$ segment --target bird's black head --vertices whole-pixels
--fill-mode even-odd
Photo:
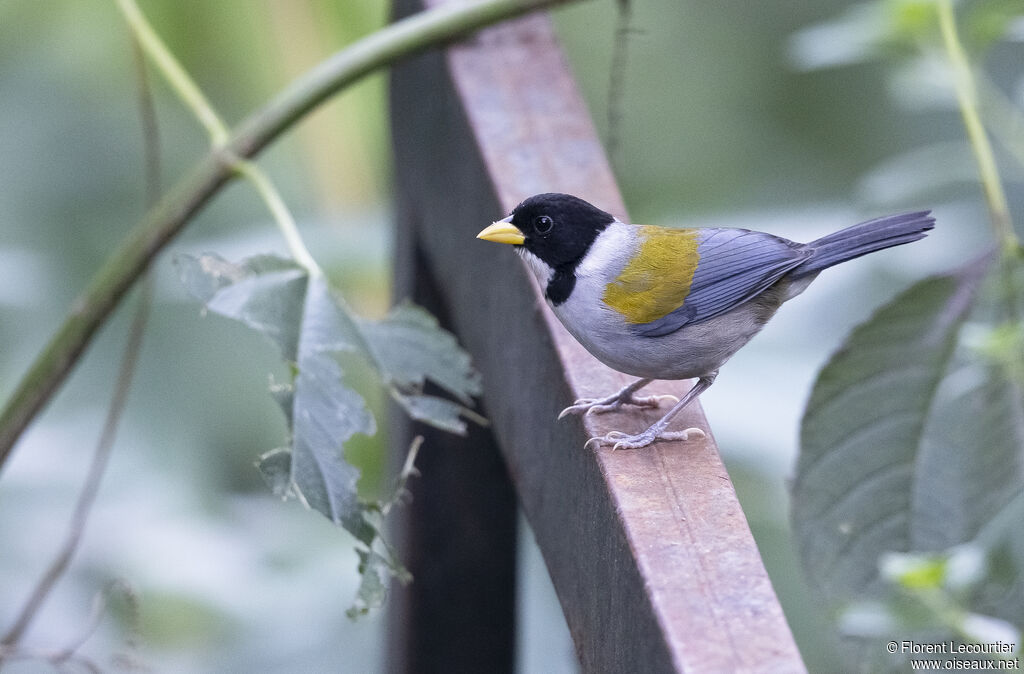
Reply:
[[[546,193],[533,196],[520,203],[513,211],[510,222],[523,233],[524,239],[522,246],[553,269],[564,273],[572,271],[600,233],[614,221],[614,217],[583,200],[570,195],[557,193]]]
[[[566,194],[546,193],[530,197],[517,206],[509,217],[494,223],[476,236],[485,240],[515,245],[521,251],[526,251],[533,256],[527,260],[532,263],[538,260],[550,269],[542,269],[535,264],[531,264],[539,279],[546,284],[545,295],[556,306],[566,301],[575,287],[577,266],[601,232],[615,221],[614,217],[582,200]]]

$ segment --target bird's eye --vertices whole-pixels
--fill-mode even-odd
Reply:
[[[541,235],[546,235],[551,231],[554,225],[554,221],[548,216],[542,215],[535,218],[534,223],[534,228],[537,233]]]

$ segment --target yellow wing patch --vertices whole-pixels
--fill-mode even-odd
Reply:
[[[637,252],[615,280],[606,285],[603,302],[626,318],[627,323],[642,324],[659,319],[681,306],[689,293],[693,277],[698,265],[699,259],[697,230],[669,229],[652,226],[639,227],[640,242]]]

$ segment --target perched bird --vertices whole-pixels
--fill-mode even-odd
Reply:
[[[537,278],[549,305],[568,331],[596,358],[615,370],[641,378],[608,397],[578,400],[559,415],[608,412],[629,405],[657,408],[662,396],[637,397],[636,392],[655,379],[697,379],[695,386],[658,421],[636,436],[615,431],[586,443],[611,444],[615,449],[644,447],[657,439],[685,439],[697,429],[667,431],[669,421],[713,383],[721,366],[765,325],[782,303],[801,293],[823,269],[872,252],[921,239],[935,225],[929,211],[892,215],[854,225],[806,244],[758,231],[722,228],[677,229],[627,224],[576,196],[547,192],[525,199],[510,215],[479,232],[480,239],[513,245]]]

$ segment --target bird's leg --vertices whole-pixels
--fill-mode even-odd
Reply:
[[[585,448],[593,443],[599,446],[603,444],[608,444],[612,445],[613,450],[622,448],[629,449],[644,447],[652,443],[657,439],[676,440],[687,440],[693,437],[704,437],[704,432],[698,428],[691,428],[681,431],[669,431],[665,430],[672,419],[685,407],[704,391],[711,386],[718,372],[714,372],[699,378],[689,392],[680,400],[658,421],[641,433],[634,435],[630,435],[617,431],[611,431],[607,435],[591,438],[586,443]]]
[[[564,409],[559,415],[560,419],[570,414],[596,414],[618,410],[624,405],[634,405],[640,407],[658,407],[662,399],[678,400],[675,396],[667,395],[661,395],[638,397],[633,394],[638,390],[651,383],[652,379],[643,378],[634,382],[615,393],[604,398],[585,398],[576,400],[573,405]]]

